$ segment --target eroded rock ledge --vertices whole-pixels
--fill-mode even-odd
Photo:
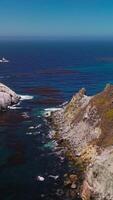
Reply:
[[[18,102],[20,98],[20,96],[18,95],[8,87],[5,85],[1,83],[0,84],[0,111],[4,111],[8,109],[8,107],[18,103]]]
[[[53,136],[63,143],[67,147],[68,157],[74,161],[75,163],[79,163],[83,170],[83,181],[81,185],[81,198],[84,200],[88,200],[92,199],[97,200],[109,200],[113,199],[113,85],[108,84],[102,92],[94,96],[87,96],[85,89],[81,89],[77,94],[75,94],[69,103],[59,110],[52,113],[48,120],[50,121],[53,131]]]

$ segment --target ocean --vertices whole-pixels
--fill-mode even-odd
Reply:
[[[6,112],[0,114],[0,200],[51,200],[70,200],[68,196],[66,197],[63,193],[63,180],[64,174],[73,170],[66,158],[61,157],[60,153],[56,149],[55,142],[50,137],[50,129],[43,116],[44,110],[48,108],[54,108],[71,99],[71,98],[80,88],[85,87],[88,95],[93,95],[103,89],[107,83],[113,83],[113,41],[68,41],[42,40],[18,41],[0,41],[0,58],[5,57],[11,61],[8,63],[0,63],[0,81],[8,86],[17,93],[23,96],[23,100],[16,106]]]

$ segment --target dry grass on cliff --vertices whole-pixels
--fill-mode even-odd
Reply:
[[[102,92],[94,97],[91,102],[92,105],[96,106],[98,114],[99,114],[100,119],[100,123],[99,125],[102,131],[102,133],[97,142],[98,145],[103,147],[107,147],[108,146],[113,145],[113,86],[111,85],[109,86]]]

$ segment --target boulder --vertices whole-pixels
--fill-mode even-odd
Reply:
[[[15,92],[5,85],[1,83],[0,84],[0,111],[3,111],[8,109],[8,106],[11,106],[18,103],[20,98],[20,96],[15,93]]]

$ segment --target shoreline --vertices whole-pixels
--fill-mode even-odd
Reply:
[[[72,176],[77,178],[70,178],[71,175],[67,175],[66,180],[64,177],[64,186],[72,189],[76,199],[78,196],[83,200],[105,200],[103,199],[109,200],[113,198],[112,186],[113,182],[111,178],[113,171],[111,167],[113,163],[113,138],[112,133],[113,127],[112,123],[113,119],[113,86],[108,84],[107,84],[104,90],[94,96],[88,97],[84,88],[74,95],[69,103],[59,110],[53,111],[50,115],[46,116],[47,121],[51,128],[51,132],[52,138],[58,142],[58,146],[63,147],[65,157],[67,157],[69,161],[75,168],[75,173],[72,174]]]
[[[63,115],[65,110],[69,103],[69,101],[67,104],[62,107],[54,109],[47,109],[46,111],[50,112],[49,113],[44,115],[48,123],[51,128],[51,138],[55,140],[57,143],[59,148],[60,147],[61,147],[63,152],[62,152],[64,157],[68,159],[69,164],[74,168],[74,172],[72,173],[67,174],[64,178],[64,187],[68,189],[66,190],[72,190],[72,192],[70,192],[70,198],[76,197],[77,198],[81,199],[81,193],[80,195],[83,186],[82,185],[85,175],[86,168],[87,164],[82,159],[79,154],[76,154],[73,145],[66,139],[62,137],[62,130],[64,129],[64,125],[63,124],[65,120],[64,121]],[[74,178],[69,178],[72,177]],[[83,91],[84,93],[84,90]]]

